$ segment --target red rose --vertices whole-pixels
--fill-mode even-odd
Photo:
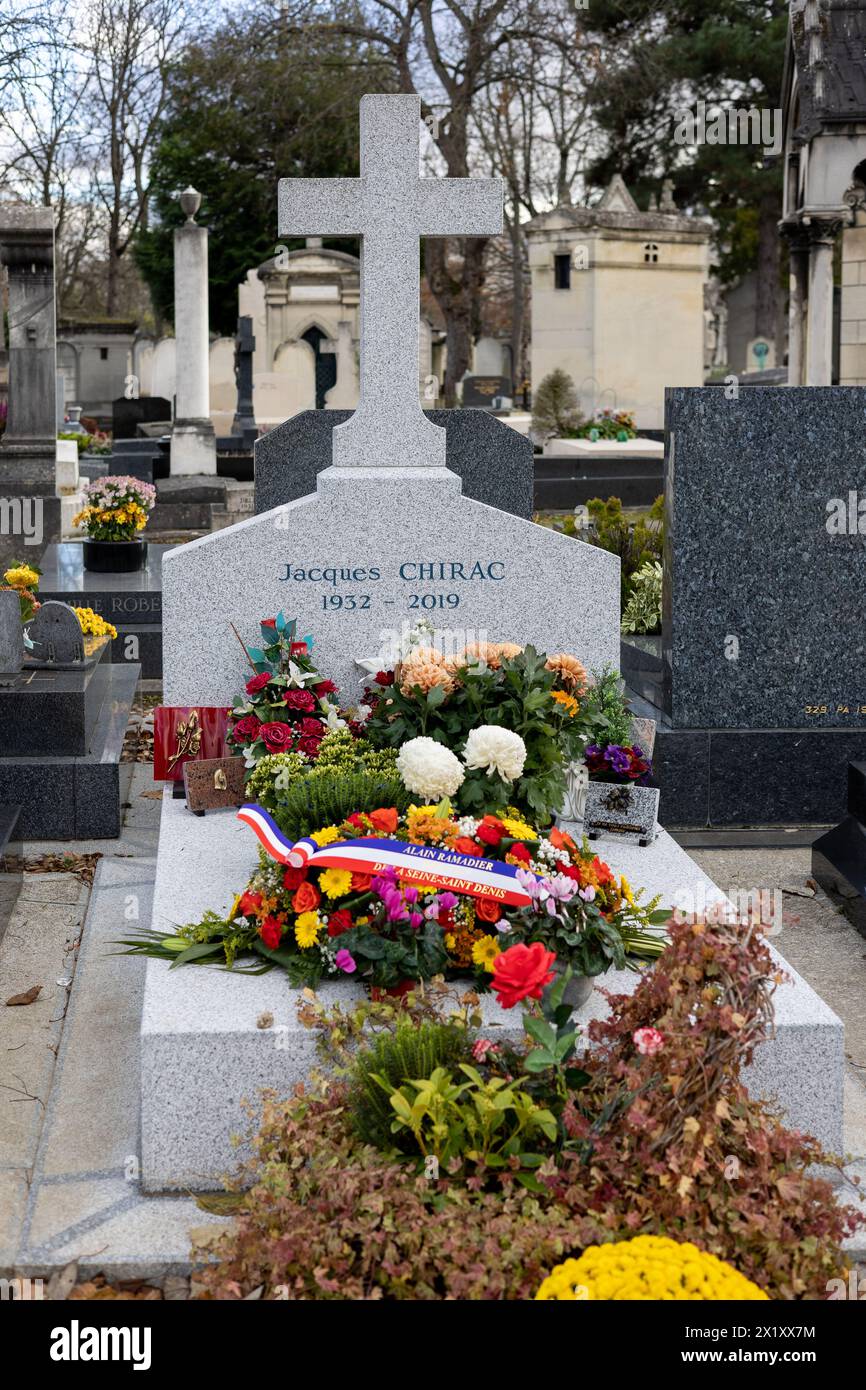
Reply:
[[[258,737],[262,724],[257,716],[250,714],[238,720],[231,729],[230,734],[232,741],[241,745],[253,743]]]
[[[353,924],[351,912],[347,909],[340,909],[330,913],[328,924],[328,935],[332,938],[340,936],[351,928]]]
[[[238,909],[241,915],[246,916],[250,916],[255,915],[261,906],[263,896],[259,893],[246,890],[239,900]]]
[[[273,915],[269,915],[264,919],[260,929],[260,936],[266,946],[270,949],[275,949],[279,946],[282,935],[282,927],[279,921]]]
[[[455,840],[453,848],[458,853],[474,857],[478,857],[481,852],[480,848],[474,839],[466,836],[461,836]]]
[[[276,622],[275,618],[270,618],[262,620],[261,625],[262,627],[275,628],[276,626]]]
[[[496,957],[491,985],[498,996],[501,1007],[509,1009],[525,998],[540,999],[544,989],[554,978],[553,964],[556,958],[554,953],[546,950],[542,943],[537,942],[528,947],[522,944],[514,945]]]
[[[306,880],[299,885],[292,898],[292,906],[294,911],[299,914],[313,910],[318,907],[321,900],[321,894],[314,884]]]
[[[337,693],[338,689],[334,682],[326,679],[320,682],[313,687],[316,696],[320,698]]]
[[[376,684],[385,687],[392,685],[395,679],[393,671],[380,671],[376,673],[375,680]]]
[[[261,724],[260,735],[269,753],[279,753],[291,748],[295,737],[293,729],[284,722],[275,721]]]
[[[266,685],[271,681],[271,672],[263,672],[252,677],[246,684],[245,688],[247,693],[254,694],[263,690]]]
[[[351,885],[352,890],[359,892],[370,890],[373,875],[359,872],[352,872]]]
[[[314,759],[318,757],[322,736],[305,735],[299,740],[298,749],[306,755]]]
[[[494,816],[485,816],[479,825],[475,833],[476,838],[483,843],[492,847],[498,846],[506,833],[506,827]]]
[[[285,705],[289,709],[305,712],[309,712],[316,708],[316,698],[310,691],[303,689],[290,689],[285,692],[284,699]]]
[[[309,655],[307,645],[305,639],[300,641],[293,641],[291,644],[291,655]]]
[[[397,830],[398,814],[396,808],[381,808],[370,812],[369,817],[374,829],[389,835]]]
[[[298,723],[297,728],[302,734],[315,736],[320,738],[324,736],[325,729],[322,721],[314,717],[308,716],[304,716]]]
[[[296,889],[305,881],[308,871],[306,867],[299,868],[290,866],[285,869],[283,877],[283,885],[286,890],[293,891]]]
[[[482,921],[489,923],[495,923],[502,917],[502,905],[494,900],[487,898],[477,898],[475,904],[475,909],[476,917]]]
[[[518,860],[522,863],[529,864],[531,861],[531,856],[526,846],[519,843],[512,846],[508,852],[509,856]]]

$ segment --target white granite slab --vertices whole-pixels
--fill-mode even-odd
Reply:
[[[541,650],[572,652],[590,669],[619,665],[619,559],[608,552],[461,496],[459,477],[446,469],[330,470],[319,474],[318,492],[169,551],[162,562],[165,704],[230,705],[250,673],[230,622],[248,643],[258,642],[260,620],[281,611],[298,619],[300,634],[312,633],[319,670],[339,684],[348,703],[358,697],[356,657],[372,657],[424,617],[446,632],[452,651],[475,639],[531,641]]]
[[[219,1188],[221,1176],[238,1161],[231,1136],[247,1129],[241,1099],[254,1102],[261,1087],[274,1087],[284,1095],[315,1066],[315,1036],[296,1023],[297,992],[280,970],[258,977],[236,976],[211,967],[171,967],[153,959],[147,965],[141,1032],[141,1101],[142,1181],[145,1191]],[[760,1047],[749,1080],[755,1092],[778,1101],[792,1126],[814,1133],[832,1150],[842,1148],[843,1026],[838,1018],[800,976],[785,965],[791,980],[776,991],[776,1037]],[[202,819],[189,814],[183,802],[164,800],[152,921],[157,929],[170,932],[180,923],[195,919],[208,907],[226,909],[256,864],[256,843],[250,831],[231,813],[210,813]],[[599,854],[634,885],[663,893],[666,904],[673,904],[678,894],[703,888],[708,904],[725,896],[664,831],[654,845],[646,848],[605,839],[596,842]],[[486,1030],[521,1033],[521,1020],[488,996],[482,1001]],[[631,992],[638,981],[634,972],[610,972],[599,983],[614,992]],[[358,984],[335,982],[320,989],[324,1001],[349,998],[362,992]],[[606,1003],[597,989],[579,1015],[581,1022],[605,1015]],[[265,1010],[274,1014],[274,1028],[261,1031],[255,1023]]]

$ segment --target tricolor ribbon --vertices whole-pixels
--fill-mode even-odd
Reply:
[[[403,883],[432,885],[438,890],[489,898],[511,907],[523,907],[531,902],[530,894],[520,885],[515,865],[466,855],[450,850],[389,839],[369,838],[336,842],[319,847],[313,839],[306,838],[293,843],[284,836],[269,814],[257,804],[245,804],[238,812],[238,818],[251,828],[268,854],[277,861],[292,867],[338,868],[375,876],[391,866]]]

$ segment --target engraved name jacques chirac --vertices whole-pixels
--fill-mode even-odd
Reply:
[[[374,595],[354,587],[352,592],[336,591],[344,586],[371,586],[390,579],[415,587],[416,591],[406,593],[408,608],[457,608],[462,600],[459,588],[440,592],[426,590],[422,592],[419,586],[440,584],[457,585],[480,582],[497,582],[505,579],[506,566],[504,561],[476,559],[461,560],[406,560],[397,567],[396,575],[377,566],[323,566],[287,563],[279,582],[307,583],[325,586],[322,595],[322,609],[329,610],[371,609]],[[393,604],[395,599],[384,599],[385,604]]]

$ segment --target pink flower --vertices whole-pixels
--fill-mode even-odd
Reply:
[[[356,962],[347,948],[341,948],[336,954],[335,959],[335,963],[339,969],[346,973],[353,973],[356,969]]]
[[[471,1050],[473,1059],[479,1063],[483,1064],[489,1055],[494,1055],[499,1053],[501,1049],[499,1045],[487,1039],[479,1038],[473,1045]]]
[[[652,1057],[661,1051],[665,1045],[663,1035],[656,1029],[652,1027],[645,1027],[637,1030],[633,1033],[632,1039],[639,1053],[644,1056]]]

